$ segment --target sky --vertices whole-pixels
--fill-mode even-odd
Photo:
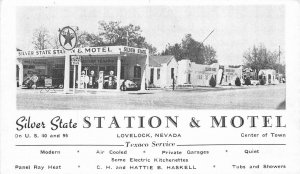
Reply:
[[[33,49],[32,40],[33,33],[36,28],[43,26],[48,29],[51,35],[58,37],[58,29],[67,26],[78,26],[79,30],[91,32],[96,34],[98,31],[98,21],[119,21],[124,25],[132,24],[141,26],[142,31],[142,35],[145,36],[147,42],[150,43],[157,48],[159,52],[163,50],[168,43],[173,44],[180,43],[186,34],[191,34],[194,39],[201,42],[213,29],[214,31],[204,43],[210,45],[216,50],[217,58],[221,64],[230,65],[237,65],[243,63],[243,53],[255,45],[263,44],[271,51],[278,51],[280,46],[284,58],[285,10],[283,5],[235,5],[211,6],[205,5],[199,6],[167,6],[162,6],[72,6],[21,6],[17,8],[16,20],[17,48],[24,50],[29,50]]]

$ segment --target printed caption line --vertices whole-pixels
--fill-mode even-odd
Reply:
[[[182,144],[180,145],[176,145],[179,146],[286,146],[286,144]],[[18,144],[14,146],[116,146],[120,147],[125,145],[118,145],[100,144],[51,144],[53,145],[49,144]]]
[[[180,145],[176,145],[179,146],[284,146],[287,144],[182,144]]]
[[[51,144],[53,145],[49,144],[18,144],[14,146],[106,146],[110,147],[115,146],[125,146],[123,145],[117,145],[101,144]]]

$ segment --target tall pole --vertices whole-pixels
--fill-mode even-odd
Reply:
[[[215,31],[213,29],[202,42],[202,45],[206,39]]]
[[[127,30],[127,46],[129,46],[129,32]]]
[[[279,47],[279,67],[280,65],[280,55],[281,53],[280,48],[280,44]],[[280,68],[278,68],[278,75],[280,72]]]
[[[73,94],[75,94],[75,90],[76,80],[76,65],[74,64],[73,78]]]
[[[281,52],[280,49],[280,44],[279,47],[279,65],[280,63],[280,56]]]

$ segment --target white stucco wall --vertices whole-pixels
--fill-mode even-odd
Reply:
[[[219,64],[217,63],[216,63],[209,65],[196,64],[196,63],[189,61],[191,60],[183,59],[185,60],[180,60],[178,63],[178,85],[191,84],[193,86],[209,86],[209,80],[210,80],[212,76],[217,80],[216,78],[218,73],[219,68]],[[190,73],[190,84],[189,82],[188,77]]]
[[[179,61],[178,62],[177,80],[177,85],[189,84],[188,83],[188,74],[191,73],[191,61],[186,59],[184,59]]]
[[[242,67],[236,68],[231,68],[227,66],[224,66],[224,70],[223,77],[221,85],[235,85],[235,81],[237,77],[240,78],[240,79],[242,83],[242,76],[243,72],[242,71]]]
[[[159,87],[163,88],[172,86],[173,80],[172,82],[171,73],[171,69],[174,68],[174,75],[176,79],[177,73],[177,66],[178,68],[177,62],[175,58],[174,58],[168,63],[164,63],[162,64],[158,67],[150,67],[147,69],[147,78],[150,83],[151,69],[153,68],[154,70],[153,78],[153,82],[152,86],[155,87]],[[158,80],[157,77],[158,76],[157,72],[158,69],[160,69],[160,77]]]
[[[264,76],[266,80],[266,84],[277,84],[278,82],[278,80],[276,78],[276,71],[272,69],[263,69],[259,71],[258,76],[262,76],[260,75]],[[270,76],[272,78],[267,78]]]

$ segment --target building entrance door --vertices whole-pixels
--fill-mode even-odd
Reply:
[[[186,83],[191,84],[191,74],[189,72],[188,77],[188,82]]]
[[[153,84],[154,82],[154,68],[151,68],[150,75],[150,84]]]

